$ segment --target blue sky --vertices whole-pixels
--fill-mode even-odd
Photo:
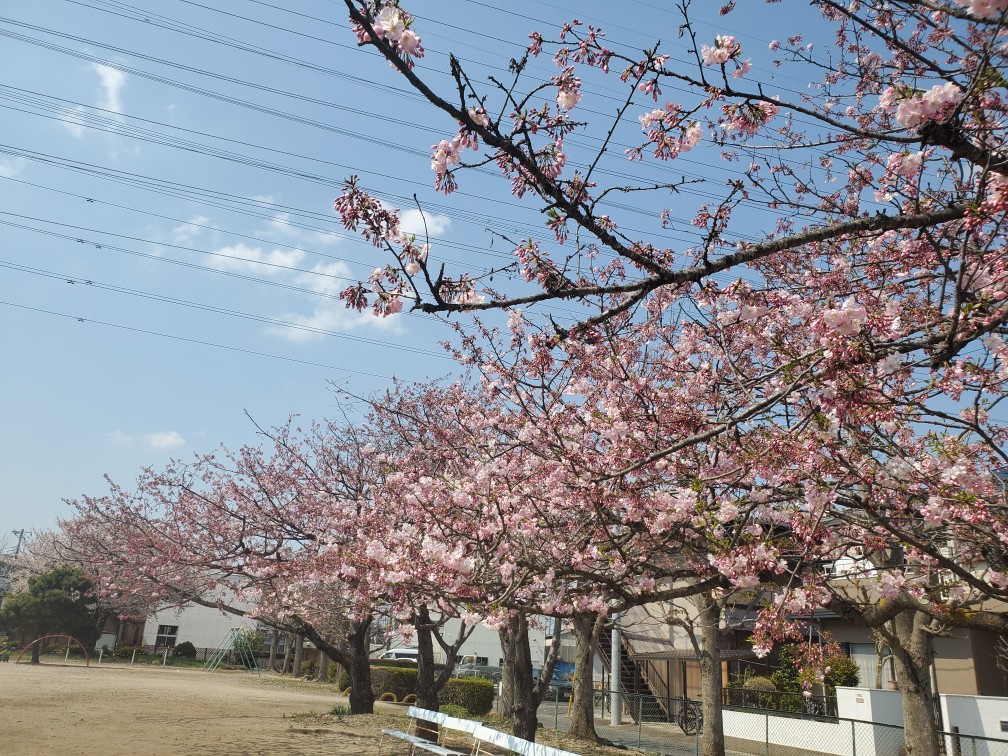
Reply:
[[[61,499],[104,490],[103,474],[127,485],[142,466],[256,440],[247,412],[263,425],[282,423],[292,412],[315,420],[333,412],[333,385],[361,394],[387,386],[392,375],[409,381],[452,375],[457,369],[437,345],[450,331],[433,318],[408,314],[386,320],[347,312],[334,295],[384,261],[373,249],[343,230],[331,208],[343,177],[354,173],[391,204],[405,208],[405,224],[422,229],[411,195],[418,195],[433,241],[432,257],[478,269],[503,261],[507,247],[490,232],[547,238],[533,203],[514,200],[504,180],[488,175],[463,176],[462,191],[448,198],[434,193],[428,146],[455,133],[452,124],[413,94],[383,60],[356,45],[341,1],[306,0],[294,6],[250,0],[211,3],[44,0],[5,6],[0,23],[8,63],[0,83],[4,109],[0,159],[0,217],[5,241],[0,259],[0,317],[5,353],[0,411],[0,522],[4,529],[52,527],[67,510]],[[503,79],[508,59],[519,55],[531,30],[554,28],[573,15],[607,28],[611,43],[644,48],[659,38],[677,45],[678,19],[660,3],[629,0],[625,3],[511,3],[507,12],[486,3],[407,3],[428,53],[419,69],[425,76],[444,77],[450,49],[481,82],[491,73]],[[707,16],[697,30],[707,42],[717,31],[733,31],[757,64],[766,60],[770,33],[747,36],[737,30],[762,30],[761,3],[719,25],[714,2],[694,8]],[[615,75],[611,84],[587,83],[582,115],[616,112]],[[682,161],[675,169],[724,186],[725,171],[701,158]],[[654,215],[638,214],[627,225],[655,232]],[[704,198],[702,188],[684,202],[684,217]],[[546,58],[534,64],[544,77],[556,70]],[[562,320],[571,314],[560,306],[552,313]],[[668,244],[690,241],[682,232]]]

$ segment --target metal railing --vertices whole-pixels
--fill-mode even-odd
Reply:
[[[723,727],[726,749],[734,754],[753,756],[900,756],[905,745],[903,727],[829,716],[809,715],[797,712],[781,712],[760,708],[740,706],[723,708]],[[699,705],[697,701],[632,694],[620,694],[616,718],[611,715],[612,694],[608,691],[594,691],[594,724],[598,736],[645,753],[666,756],[695,756],[699,754],[703,722],[694,732],[683,726],[681,715]],[[946,756],[1008,756],[1008,741],[955,733],[941,733]],[[545,726],[564,732],[570,730],[572,702],[558,696],[543,702],[538,711],[539,720]]]
[[[722,688],[722,704],[727,707],[758,709],[771,711],[816,716],[837,717],[837,700],[835,696],[826,696],[806,695],[800,692],[772,691],[763,691],[732,687]]]

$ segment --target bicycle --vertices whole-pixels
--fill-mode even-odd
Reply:
[[[698,702],[691,701],[687,699],[682,701],[679,713],[677,717],[677,724],[685,735],[694,735],[701,730],[703,722],[702,705]]]

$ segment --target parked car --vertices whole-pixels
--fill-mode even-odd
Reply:
[[[418,663],[418,649],[412,648],[396,648],[384,652],[375,658],[380,659],[406,660],[414,663]]]
[[[547,700],[561,700],[566,701],[571,698],[573,689],[573,680],[566,675],[557,671],[554,671],[547,689]]]

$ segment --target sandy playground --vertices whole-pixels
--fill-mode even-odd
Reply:
[[[402,707],[378,702],[374,716],[335,717],[328,713],[336,703],[348,703],[330,685],[238,671],[219,671],[209,675],[200,669],[110,664],[86,666],[44,660],[43,665],[0,663],[0,755],[32,756],[38,754],[119,756],[129,754],[185,756],[250,754],[353,756],[376,755],[382,727],[402,728],[407,724]],[[565,738],[551,732],[554,744],[585,755],[604,756],[628,752],[599,746],[585,748],[583,742],[564,742]]]
[[[160,668],[153,666],[91,665],[48,663],[39,665],[0,663],[0,754],[101,754],[105,756],[124,754],[336,754],[351,756],[376,753],[381,727],[400,721],[388,707],[373,716],[346,718],[325,716],[335,703],[344,702],[331,688],[279,679],[258,678],[251,673],[220,671],[210,674],[197,669]]]

